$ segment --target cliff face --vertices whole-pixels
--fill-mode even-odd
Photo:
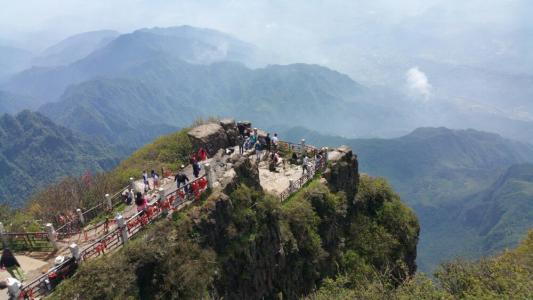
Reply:
[[[365,264],[381,270],[391,269],[394,277],[401,279],[407,274],[412,275],[416,269],[416,245],[418,238],[418,223],[411,211],[403,207],[396,195],[389,190],[376,202],[376,195],[363,195],[356,197],[359,184],[358,166],[356,157],[348,147],[342,147],[332,152],[329,165],[322,180],[316,179],[284,203],[279,203],[279,199],[263,195],[261,190],[249,188],[243,185],[232,190],[231,194],[218,193],[211,196],[207,204],[190,213],[193,223],[193,231],[199,236],[202,247],[210,249],[217,253],[220,275],[215,281],[217,295],[229,299],[253,299],[281,297],[291,299],[310,293],[324,279],[349,268],[346,257],[357,253]],[[256,165],[241,163],[237,177],[255,174]],[[367,191],[370,179],[365,180]],[[404,224],[402,218],[407,220]]]
[[[354,201],[359,180],[358,165],[357,156],[353,154],[352,150],[346,146],[341,146],[328,154],[329,167],[324,173],[323,175],[327,182],[332,192],[340,192],[344,193],[351,213],[353,211]]]

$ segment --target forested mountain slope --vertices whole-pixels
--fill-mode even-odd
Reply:
[[[418,262],[421,269],[427,271],[431,270],[440,262],[459,255],[474,258],[493,253],[515,245],[527,230],[533,226],[533,218],[529,212],[531,203],[529,196],[532,182],[528,178],[531,165],[523,163],[533,162],[533,146],[507,139],[495,134],[471,130],[453,130],[445,128],[420,128],[408,135],[393,139],[347,139],[331,136],[326,136],[301,128],[294,128],[283,133],[290,141],[306,138],[309,143],[327,145],[348,144],[358,155],[362,172],[387,178],[402,197],[416,211],[422,226]]]
[[[70,87],[63,95],[59,102],[46,105],[40,111],[64,126],[112,141],[124,142],[125,138],[140,146],[167,129],[185,126],[199,117],[232,115],[242,119],[252,119],[262,126],[276,124],[291,126],[297,124],[329,131],[337,131],[342,128],[360,133],[372,131],[375,118],[384,118],[382,124],[395,123],[386,118],[394,111],[375,103],[379,97],[341,73],[315,65],[298,64],[282,66],[276,65],[254,70],[237,63],[224,62],[207,65],[191,64],[183,61],[155,58],[138,67],[133,68],[123,75],[124,79],[98,79]],[[345,119],[354,120],[347,125]],[[135,131],[139,136],[131,136]],[[397,119],[402,115],[397,112]]]
[[[12,206],[21,206],[26,198],[38,188],[55,181],[62,177],[70,175],[80,175],[86,171],[98,172],[109,169],[117,164],[116,157],[112,150],[93,140],[83,138],[66,128],[59,126],[40,114],[28,111],[24,111],[14,116],[6,114],[0,117],[0,203],[6,203]]]

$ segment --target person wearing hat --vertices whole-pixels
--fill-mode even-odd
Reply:
[[[21,268],[19,263],[9,248],[5,247],[3,250],[2,255],[0,259],[0,268],[2,269],[6,269],[11,275],[13,277],[21,281],[25,281],[25,277],[24,273]]]

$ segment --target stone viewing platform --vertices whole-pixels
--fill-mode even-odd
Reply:
[[[177,189],[172,172],[161,178],[161,188],[147,191],[146,196],[149,200],[149,206],[145,213],[137,213],[135,205],[128,206],[122,211],[118,212],[113,219],[91,225],[88,219],[84,220],[84,212],[77,211],[79,218],[74,221],[78,229],[65,234],[51,228],[48,233],[43,233],[44,239],[48,239],[53,247],[52,251],[31,270],[25,269],[30,278],[21,288],[20,294],[32,299],[43,297],[50,293],[61,280],[51,283],[50,278],[51,274],[67,267],[66,263],[62,265],[53,267],[52,262],[57,255],[66,256],[69,269],[64,277],[71,277],[78,265],[86,261],[114,251],[124,245],[147,225],[186,207],[192,203],[215,192],[219,195],[229,195],[241,184],[245,184],[249,187],[272,195],[284,201],[320,173],[333,190],[348,190],[348,197],[353,197],[357,180],[357,159],[346,145],[335,149],[319,148],[307,145],[303,139],[298,144],[282,141],[270,145],[270,151],[255,144],[249,149],[239,150],[248,141],[254,139],[261,144],[266,140],[267,133],[258,129],[252,129],[250,122],[237,123],[229,118],[216,123],[212,122],[194,127],[187,132],[194,149],[205,148],[208,158],[200,163],[202,167],[198,179],[194,179],[192,165],[187,165],[182,171],[193,181]],[[100,205],[109,209],[94,210],[106,213],[122,200],[115,197],[124,191],[140,191],[144,185],[143,181],[131,178],[129,186],[117,192],[112,196],[106,195],[104,202]],[[243,138],[238,137],[243,131],[247,135]],[[42,269],[54,268],[42,274]],[[1,236],[7,238],[8,232]]]

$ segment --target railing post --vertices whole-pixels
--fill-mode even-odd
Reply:
[[[80,255],[79,247],[76,243],[72,243],[69,247],[71,254],[76,260],[76,261],[80,261],[79,260],[81,256]]]
[[[293,179],[289,179],[289,194],[293,192],[294,186],[294,181]]]
[[[305,139],[302,139],[301,142],[301,154],[303,155],[304,152],[305,154]]]
[[[85,217],[84,217],[82,212],[81,209],[77,208],[79,209],[76,209],[76,211],[78,215],[80,221],[82,225],[85,225]]]
[[[210,165],[211,164],[207,163],[205,165],[204,163],[206,177],[208,182],[208,187],[212,189],[216,180],[216,176],[212,170]]]
[[[129,192],[130,198],[130,200],[131,198],[133,202],[135,198],[135,193],[133,189],[129,189],[128,194]]]
[[[110,194],[105,194],[105,196],[108,208],[110,211],[113,207],[112,200]]]
[[[4,226],[2,222],[0,222],[0,233],[2,241],[3,248],[6,248],[8,246],[8,242]]]
[[[117,225],[119,229],[121,232],[121,237],[124,245],[125,244],[126,244],[128,240],[128,232],[126,224],[124,219],[122,215],[117,213],[116,218]]]
[[[165,198],[165,189],[163,187],[159,187],[158,191],[159,197],[159,201],[160,205],[163,205],[164,208],[164,214],[168,214],[169,212],[168,207],[165,205],[162,204],[164,204]]]
[[[56,238],[56,233],[52,224],[50,223],[48,223],[45,225],[46,229],[48,238],[54,249],[57,250],[59,249]]]

